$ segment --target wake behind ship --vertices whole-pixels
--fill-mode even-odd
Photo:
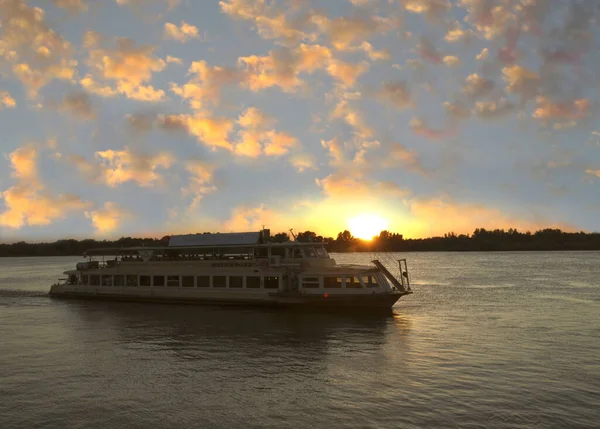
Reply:
[[[51,286],[50,296],[63,297],[173,303],[277,306],[308,308],[390,309],[401,296],[411,293],[406,260],[398,260],[400,276],[396,277],[378,260],[372,261],[373,265],[341,265],[331,258],[322,243],[269,243],[269,229],[255,232],[178,235],[170,236],[168,246],[156,247],[103,248],[87,250],[85,254],[86,261],[77,263],[75,270],[64,271],[66,278]]]

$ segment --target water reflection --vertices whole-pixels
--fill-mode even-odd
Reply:
[[[407,316],[392,311],[385,315],[337,314],[329,314],[321,312],[296,312],[279,309],[255,309],[209,306],[191,306],[109,302],[75,301],[67,301],[62,303],[87,329],[98,330],[100,324],[104,328],[110,326],[124,343],[155,341],[159,336],[172,347],[193,342],[202,343],[208,341],[227,343],[235,343],[238,347],[244,343],[264,346],[303,347],[309,344],[319,347],[327,344],[328,341],[344,335],[363,335],[369,337],[374,345],[383,343],[390,330],[409,330],[410,322]]]

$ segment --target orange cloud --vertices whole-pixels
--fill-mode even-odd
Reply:
[[[0,29],[0,55],[12,71],[16,78],[27,88],[29,96],[35,97],[40,89],[54,79],[72,80],[76,73],[77,61],[72,59],[73,49],[70,43],[54,30],[48,27],[45,21],[45,13],[40,7],[29,7],[24,0],[4,0],[0,6],[0,21],[2,25]]]
[[[584,98],[566,101],[554,102],[547,98],[541,96],[537,98],[537,106],[533,113],[533,117],[544,122],[555,121],[555,127],[562,127],[575,125],[577,121],[586,117],[591,113],[591,103],[589,99]]]
[[[520,94],[522,101],[526,101],[536,96],[540,80],[538,74],[521,66],[516,65],[512,65],[503,68],[502,71],[504,79],[507,83],[506,90],[511,93]]]
[[[259,156],[264,150],[264,154],[268,156],[280,156],[286,154],[291,149],[297,146],[297,140],[292,136],[284,132],[279,132],[274,129],[270,129],[273,125],[275,121],[257,108],[251,107],[241,114],[237,122],[241,128],[238,132],[238,138],[235,145],[235,152],[240,155],[255,157]]]
[[[340,51],[351,50],[374,34],[382,34],[392,29],[396,23],[390,19],[368,14],[356,14],[351,17],[338,17],[331,19],[324,15],[315,13],[311,18],[312,23],[316,25],[320,32],[328,38],[335,49]]]
[[[162,71],[166,66],[165,61],[153,55],[155,48],[151,46],[142,46],[136,47],[133,40],[125,38],[117,38],[115,47],[104,46],[103,39],[99,37],[88,37],[89,52],[88,65],[94,72],[79,82],[89,91],[104,96],[111,96],[118,92],[129,98],[141,101],[158,101],[164,98],[164,91],[146,84],[152,77],[153,73]],[[95,82],[94,73],[96,78],[108,83],[113,83],[114,87],[104,86]]]
[[[6,210],[0,214],[0,226],[4,226],[9,228],[18,229],[25,225],[47,225],[56,219],[62,218],[71,211],[81,210],[89,206],[89,203],[83,201],[77,196],[70,194],[63,194],[55,196],[46,191],[37,171],[37,163],[38,151],[32,144],[12,151],[9,157],[13,171],[12,176],[17,179],[17,184],[5,191],[0,193],[0,199],[4,200]]]
[[[161,152],[155,155],[142,155],[132,152],[127,146],[122,150],[113,150],[99,151],[95,153],[95,162],[88,162],[84,157],[77,155],[70,155],[66,160],[73,165],[85,176],[91,181],[105,184],[110,187],[114,187],[127,182],[134,182],[143,187],[149,187],[163,182],[162,176],[156,171],[159,169],[166,169],[172,166],[174,162],[174,158],[169,152]]]
[[[191,64],[188,74],[193,76],[186,84],[179,86],[173,83],[171,85],[171,91],[184,99],[189,101],[191,107],[196,110],[204,109],[210,104],[219,105],[221,90],[222,86],[241,83],[245,76],[239,71],[234,69],[214,66],[210,66],[204,61],[198,61]]]
[[[185,43],[194,38],[199,38],[199,31],[197,27],[188,23],[182,20],[179,27],[175,24],[168,22],[164,24],[164,37],[167,39],[172,39],[177,41],[181,43]]]
[[[303,172],[310,169],[316,169],[316,161],[315,157],[309,154],[303,153],[298,153],[290,156],[289,159],[290,164],[299,172]]]
[[[423,14],[430,18],[440,18],[446,15],[451,6],[450,2],[447,0],[401,0],[405,8],[410,12],[418,14]]]
[[[503,98],[494,101],[476,102],[475,111],[476,115],[483,118],[490,119],[499,117],[504,116],[514,111],[515,107],[514,104]]]
[[[204,196],[208,194],[216,192],[217,188],[212,184],[213,176],[216,166],[198,159],[186,162],[186,169],[190,176],[188,186],[181,190],[183,196],[192,195],[193,197],[192,201],[188,210],[195,210]]]
[[[444,108],[449,116],[455,118],[465,119],[470,117],[471,113],[470,109],[466,107],[461,103],[457,102],[444,102],[443,104]]]
[[[16,102],[12,96],[6,91],[0,91],[0,109],[4,107],[5,108],[12,108],[16,107]]]
[[[79,12],[87,10],[88,6],[84,0],[52,0],[53,3],[58,7],[67,9],[73,12]]]
[[[129,212],[121,208],[118,204],[112,202],[108,202],[104,204],[103,208],[85,212],[85,216],[91,220],[93,226],[98,234],[107,234],[117,230],[122,220],[130,215]]]
[[[483,96],[488,94],[494,90],[495,85],[494,81],[484,78],[475,73],[473,73],[465,78],[465,82],[463,87],[463,91],[472,98],[479,98]]]

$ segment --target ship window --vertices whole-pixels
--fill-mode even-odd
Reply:
[[[295,247],[293,250],[293,258],[302,258],[302,253],[300,249],[301,248]]]
[[[279,277],[277,276],[265,276],[264,281],[264,285],[265,289],[278,289],[279,287]]]
[[[246,288],[260,288],[261,286],[261,280],[259,276],[248,276],[246,279]]]
[[[243,286],[243,277],[239,276],[230,276],[229,279],[229,287],[232,288],[242,288]]]
[[[316,257],[316,253],[314,249],[315,248],[309,247],[304,249],[304,252],[307,258],[314,258]]]
[[[285,248],[277,248],[273,247],[272,249],[271,247],[271,256],[280,256],[283,258],[285,258]]]
[[[324,288],[341,288],[342,286],[342,278],[340,277],[324,277]]]
[[[346,277],[346,288],[358,288],[358,289],[362,288],[362,287],[357,277]]]
[[[153,276],[153,286],[161,286],[159,287],[165,286],[165,280],[164,276]]]
[[[110,275],[102,275],[101,277],[101,281],[103,286],[112,286],[112,276]]]
[[[127,286],[130,287],[137,287],[138,285],[138,276],[136,275],[128,275],[126,276]]]
[[[89,276],[87,275],[83,275],[81,276],[82,282],[82,284],[86,285],[90,284],[88,283],[89,281]]]
[[[125,276],[123,275],[114,275],[114,281],[113,279],[114,285],[115,286],[124,286],[125,284]]]
[[[222,288],[226,287],[226,276],[213,276],[213,287],[216,288]]]
[[[141,275],[139,278],[140,286],[151,286],[151,276],[145,275]]]
[[[377,283],[375,278],[372,276],[362,276],[363,283],[364,283],[367,288],[370,288],[377,287]]]
[[[169,276],[167,276],[167,286],[170,287],[179,287],[180,283],[180,281],[179,276],[175,276],[171,275]]]
[[[182,286],[185,287],[194,287],[194,276],[182,276]]]
[[[197,287],[210,287],[210,276],[197,276]]]
[[[304,277],[302,280],[302,287],[305,288],[319,288],[320,286],[318,277]]]
[[[99,285],[100,284],[99,280],[99,276],[97,275],[90,275],[90,285],[95,286]]]
[[[322,258],[328,258],[328,255],[324,247],[320,247],[316,248],[317,257]]]

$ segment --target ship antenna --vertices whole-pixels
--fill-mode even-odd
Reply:
[[[295,233],[294,235],[293,229],[291,229],[289,230],[294,239],[295,242],[296,240],[297,239]]]

